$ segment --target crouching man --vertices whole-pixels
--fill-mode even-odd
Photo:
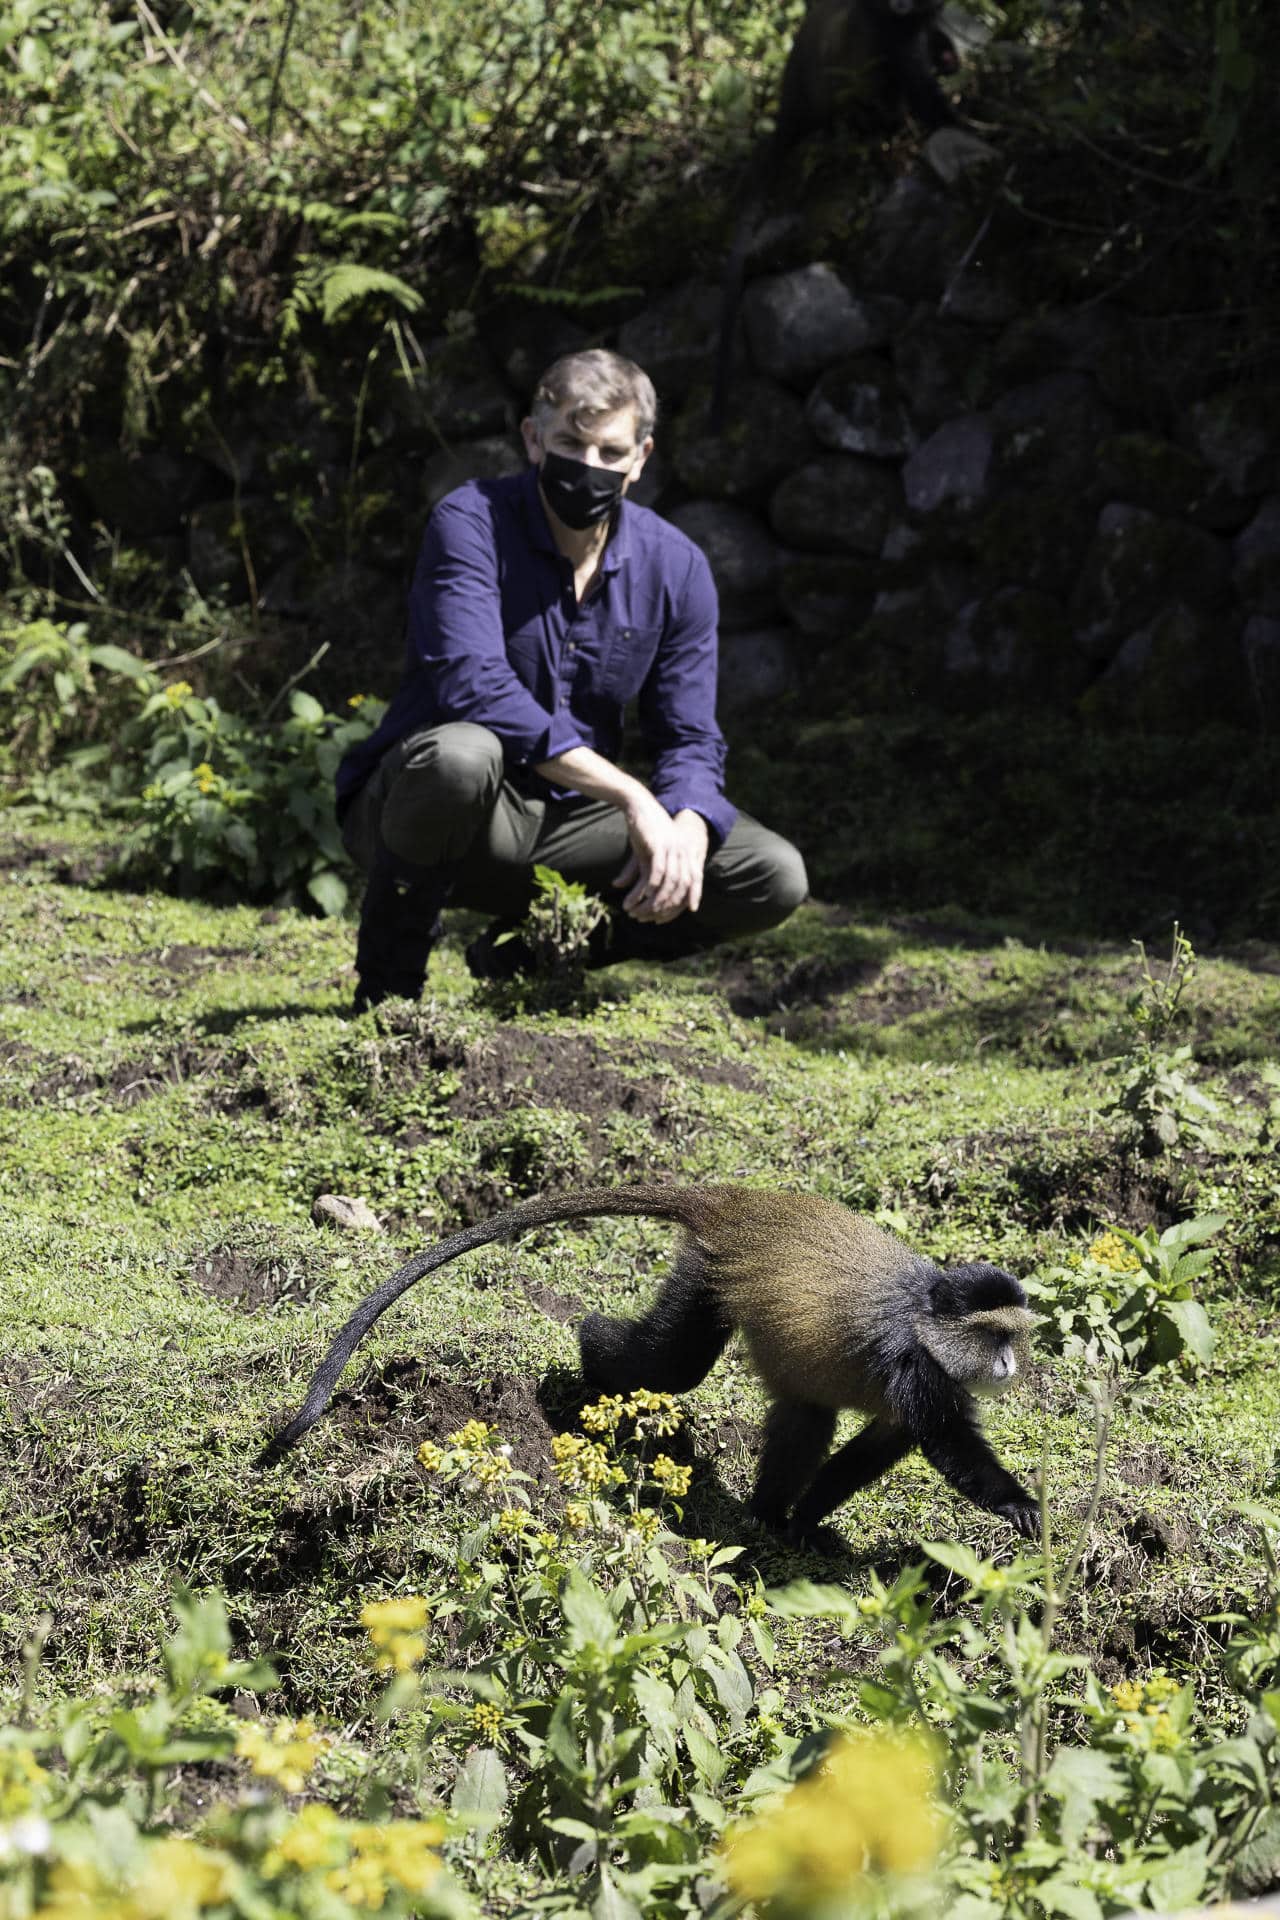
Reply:
[[[793,846],[732,807],[723,789],[724,741],[716,723],[717,600],[703,553],[671,524],[625,498],[652,450],[657,399],[643,370],[612,352],[592,349],[560,358],[541,378],[522,430],[531,468],[519,477],[467,483],[435,506],[426,531],[410,597],[406,666],[397,692],[376,732],[343,760],[337,775],[338,814],[345,842],[367,876],[357,949],[357,1011],[393,995],[417,998],[446,901],[495,916],[466,954],[473,975],[491,978],[519,967],[520,942],[497,937],[524,917],[541,864],[603,896],[613,909],[593,938],[596,964],[632,957],[668,958],[777,925],[808,891],[803,861]],[[647,786],[618,767],[624,708],[634,699],[652,769]]]

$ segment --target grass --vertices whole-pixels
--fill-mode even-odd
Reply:
[[[241,1648],[277,1654],[288,1706],[341,1724],[367,1712],[375,1691],[357,1622],[359,1597],[407,1583],[449,1554],[468,1516],[435,1498],[412,1466],[413,1447],[475,1412],[498,1423],[536,1469],[573,1375],[573,1321],[586,1306],[632,1309],[648,1295],[670,1246],[659,1223],[623,1220],[548,1231],[442,1269],[389,1311],[350,1368],[333,1411],[277,1471],[255,1473],[251,1458],[300,1393],[337,1324],[406,1252],[547,1185],[642,1179],[750,1181],[816,1189],[878,1215],[939,1260],[986,1256],[1030,1273],[1105,1220],[1137,1226],[1221,1208],[1230,1219],[1207,1291],[1220,1345],[1209,1369],[1144,1384],[1121,1404],[1088,1570],[1063,1631],[1111,1679],[1154,1659],[1195,1665],[1212,1691],[1213,1613],[1260,1584],[1256,1537],[1234,1503],[1272,1493],[1280,1415],[1280,1168],[1264,1132],[1276,1093],[1265,1072],[1280,1017],[1280,955],[1266,946],[1203,956],[1188,996],[1188,1036],[1222,1118],[1216,1145],[1138,1163],[1104,1111],[1138,962],[1126,943],[1032,944],[997,921],[923,916],[863,921],[845,910],[811,905],[770,939],[659,974],[633,966],[604,977],[605,999],[587,1014],[500,1020],[477,999],[460,957],[467,924],[450,929],[421,1009],[350,1019],[352,927],[293,914],[112,891],[95,881],[96,838],[9,822],[3,848],[10,879],[0,896],[0,1275],[7,1332],[1,1368],[0,1635],[9,1669],[45,1614],[53,1618],[38,1685],[75,1691],[153,1666],[174,1579],[227,1592]],[[893,1572],[928,1538],[963,1538],[985,1553],[1011,1547],[1000,1524],[962,1505],[918,1458],[836,1516],[848,1555],[835,1563],[752,1541],[765,1580]],[[695,1478],[685,1520],[694,1533],[738,1539],[762,1399],[734,1354],[688,1399]],[[1082,1511],[1092,1473],[1091,1436],[1075,1383],[1049,1359],[1032,1390],[992,1410],[988,1430],[1019,1475],[1047,1470],[1055,1514]],[[312,1200],[326,1190],[367,1199],[385,1230],[344,1236],[311,1223]],[[858,1665],[856,1646],[831,1657],[813,1623],[786,1642],[790,1684],[808,1699],[814,1667]]]

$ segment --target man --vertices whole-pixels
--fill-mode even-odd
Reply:
[[[732,807],[723,792],[724,741],[715,721],[717,603],[707,559],[678,529],[625,498],[652,450],[657,398],[646,374],[620,355],[595,349],[563,357],[544,373],[521,429],[531,466],[521,477],[466,483],[437,504],[427,527],[410,597],[406,667],[398,690],[376,732],[343,760],[337,775],[338,814],[347,846],[368,875],[357,949],[357,1012],[391,995],[419,996],[446,900],[498,916],[466,954],[473,974],[490,978],[519,966],[520,941],[500,939],[528,909],[535,865],[550,867],[614,903],[592,953],[598,963],[639,955],[671,957],[780,923],[805,896],[808,882],[797,850]],[[647,786],[617,766],[624,706],[634,699],[653,766]]]

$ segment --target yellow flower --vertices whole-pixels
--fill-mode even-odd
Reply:
[[[350,708],[357,710],[366,702],[369,696],[362,694],[356,694],[349,697],[347,703]]]
[[[509,1535],[518,1535],[523,1533],[532,1525],[532,1517],[528,1510],[520,1507],[508,1507],[501,1510],[496,1524],[499,1532]]]
[[[565,1526],[571,1531],[579,1532],[587,1529],[592,1521],[588,1503],[577,1501],[566,1502],[564,1513]]]
[[[277,1877],[291,1866],[305,1872],[332,1863],[341,1840],[341,1821],[329,1806],[319,1803],[305,1805],[263,1857],[261,1864],[264,1875],[269,1878]]]
[[[628,1409],[621,1395],[603,1396],[582,1410],[579,1423],[590,1433],[614,1432]]]
[[[567,1488],[596,1492],[607,1486],[624,1484],[626,1476],[622,1469],[611,1462],[607,1449],[602,1443],[571,1434],[560,1434],[553,1438],[552,1451],[557,1476]]]
[[[500,1737],[504,1722],[504,1715],[500,1707],[490,1702],[479,1701],[472,1708],[472,1721],[477,1731],[487,1740],[495,1741]]]
[[[428,1441],[422,1443],[417,1451],[417,1458],[421,1466],[428,1472],[438,1472],[443,1465],[445,1457],[443,1450],[433,1442]]]
[[[377,1652],[376,1667],[379,1671],[409,1672],[422,1662],[427,1653],[427,1642],[424,1630],[431,1620],[428,1603],[422,1596],[407,1595],[364,1604],[360,1617]]]
[[[9,1818],[27,1811],[36,1804],[40,1789],[49,1776],[39,1765],[30,1749],[23,1747],[0,1748],[0,1818]]]
[[[676,1432],[683,1421],[683,1415],[673,1395],[644,1389],[637,1389],[632,1395],[626,1407],[628,1413],[636,1417],[646,1413],[656,1416],[652,1423],[654,1431],[663,1436],[668,1436]]]
[[[430,1621],[429,1605],[424,1597],[417,1595],[403,1595],[380,1601],[367,1602],[361,1609],[360,1620],[377,1644],[380,1634],[389,1631],[412,1631],[424,1628]]]
[[[1118,1273],[1138,1272],[1141,1268],[1141,1260],[1116,1232],[1108,1230],[1097,1237],[1088,1247],[1088,1255],[1095,1263]]]
[[[214,790],[218,784],[218,779],[211,765],[207,762],[202,762],[193,769],[193,778],[198,789],[202,794],[206,794]]]
[[[354,1906],[381,1909],[390,1887],[395,1886],[413,1895],[427,1892],[441,1869],[437,1848],[444,1832],[442,1822],[434,1821],[392,1821],[381,1825],[359,1824],[349,1830],[351,1854],[346,1865],[332,1870],[326,1877],[327,1884]]]
[[[171,709],[177,709],[193,692],[192,684],[183,680],[179,680],[168,685],[164,690],[164,700]]]
[[[680,1498],[687,1494],[692,1474],[692,1468],[688,1466],[679,1466],[665,1454],[660,1454],[654,1461],[650,1470],[653,1478],[675,1498]]]
[[[1131,1713],[1136,1711],[1142,1703],[1143,1693],[1141,1683],[1130,1680],[1125,1680],[1111,1687],[1110,1692],[1116,1706],[1121,1713]]]
[[[631,1517],[629,1524],[631,1531],[638,1535],[643,1543],[650,1544],[656,1537],[661,1525],[661,1517],[657,1511],[650,1509],[642,1509],[636,1511]]]
[[[495,1430],[485,1423],[472,1418],[461,1428],[448,1436],[449,1445],[461,1449],[472,1449],[487,1446]]]
[[[319,1733],[312,1722],[306,1719],[295,1722],[280,1720],[272,1728],[253,1721],[242,1727],[237,1737],[235,1751],[238,1757],[248,1760],[255,1775],[275,1782],[285,1793],[300,1793],[308,1775],[329,1743],[328,1737]]]
[[[181,1836],[169,1836],[148,1845],[137,1872],[124,1890],[111,1884],[98,1861],[59,1862],[52,1870],[48,1894],[36,1913],[36,1920],[184,1920],[229,1901],[233,1890],[233,1868],[228,1858]]]
[[[877,1730],[845,1734],[831,1747],[819,1769],[795,1786],[776,1806],[753,1821],[730,1830],[722,1846],[725,1874],[734,1892],[744,1900],[763,1902],[776,1898],[801,1909],[845,1892],[868,1871],[918,1871],[931,1865],[941,1844],[943,1815],[931,1797],[933,1770],[929,1748],[920,1737]]]

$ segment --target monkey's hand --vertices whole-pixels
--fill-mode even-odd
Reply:
[[[1041,1519],[1039,1503],[1029,1495],[1022,1496],[1003,1503],[994,1509],[998,1516],[1009,1522],[1023,1537],[1037,1541],[1041,1535]]]

